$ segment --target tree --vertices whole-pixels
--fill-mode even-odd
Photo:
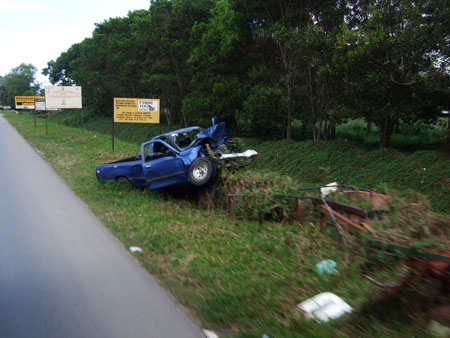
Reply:
[[[245,63],[247,59],[244,54],[245,49],[241,47],[244,42],[243,28],[239,21],[239,14],[235,10],[232,3],[227,0],[218,0],[211,12],[208,22],[198,22],[193,26],[191,43],[193,47],[188,63],[193,68],[192,89],[183,101],[183,109],[190,118],[205,124],[215,115],[226,122],[233,131],[237,128],[236,112],[240,110],[244,99],[245,83],[242,78],[246,75]]]
[[[161,98],[161,102],[169,125],[173,122],[181,122],[185,125],[191,123],[183,108],[182,101],[191,90],[191,81],[193,77],[193,69],[187,62],[193,48],[191,39],[193,25],[206,21],[210,16],[210,10],[213,6],[214,0],[166,0],[164,1],[155,1],[151,3],[149,27],[146,41],[144,45],[148,46],[147,56],[143,69],[144,76],[143,81],[147,86],[151,87],[157,96]]]
[[[434,5],[441,2],[396,0],[381,0],[377,1],[356,1],[358,12],[347,22],[354,22],[353,26],[346,23],[342,26],[342,32],[336,44],[335,60],[334,66],[338,73],[344,80],[344,89],[340,102],[353,111],[353,116],[361,116],[372,122],[376,123],[379,129],[380,148],[387,147],[395,125],[400,120],[411,122],[420,119],[434,119],[439,112],[443,97],[442,85],[438,85],[444,78],[449,90],[448,74],[436,64],[436,53],[445,63],[445,50],[444,46],[448,46],[449,34],[429,34],[438,32],[442,33],[440,7]]]
[[[4,77],[0,76],[0,105],[6,105],[7,99],[6,90],[3,84],[3,78]]]
[[[106,115],[110,114],[113,97],[156,97],[161,99],[162,112],[167,118],[168,124],[180,121],[181,101],[189,91],[192,74],[191,69],[187,64],[190,52],[190,39],[192,26],[208,17],[213,0],[196,1],[192,0],[162,0],[151,2],[151,9],[129,12],[125,18],[111,18],[97,25],[91,37],[73,45],[56,59],[49,62],[43,74],[48,74],[52,83],[70,84],[75,83],[84,87],[83,96],[85,106],[89,106],[97,113]],[[183,116],[183,122],[188,123]]]
[[[31,64],[26,64],[22,63],[17,67],[12,69],[8,74],[4,76],[3,81],[3,87],[6,92],[6,101],[7,105],[14,106],[15,102],[14,101],[14,96],[33,96],[39,93],[39,84],[35,82],[35,76],[37,69]]]

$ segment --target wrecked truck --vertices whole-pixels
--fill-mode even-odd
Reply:
[[[253,150],[248,150],[242,153],[234,154],[225,153],[226,146],[224,146],[228,138],[225,122],[216,123],[214,118],[212,126],[204,129],[197,126],[176,130],[157,136],[152,139],[141,144],[141,154],[102,165],[96,166],[96,175],[99,182],[114,181],[128,184],[140,188],[148,188],[152,190],[158,189],[182,183],[189,183],[195,186],[205,186],[214,182],[219,174],[219,166],[217,162],[231,158],[242,157],[250,158],[258,154]],[[210,157],[212,152],[220,155],[216,157]]]

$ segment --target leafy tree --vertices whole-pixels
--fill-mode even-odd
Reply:
[[[246,85],[243,79],[246,73],[244,50],[241,46],[244,42],[244,35],[239,20],[239,14],[235,10],[231,2],[227,0],[218,0],[211,12],[211,16],[208,22],[197,22],[192,29],[192,42],[193,47],[188,64],[194,68],[194,75],[192,81],[192,90],[183,101],[183,108],[191,119],[205,123],[213,116],[217,116],[226,121],[231,129],[235,129],[237,125],[236,118],[236,112],[242,108]]]
[[[345,81],[345,94],[340,102],[353,110],[353,116],[361,116],[376,123],[380,132],[380,148],[387,147],[395,125],[400,119],[404,121],[414,121],[418,119],[431,119],[436,117],[442,100],[442,91],[436,87],[436,77],[445,78],[448,87],[448,76],[436,63],[436,55],[443,56],[441,47],[447,44],[448,35],[430,36],[430,32],[440,31],[439,6],[430,6],[430,1],[382,0],[358,2],[360,12],[352,18],[357,22],[354,27],[344,23],[340,38],[336,45],[335,66],[339,74]]]
[[[81,85],[84,89],[84,104],[99,113],[110,114],[113,97],[157,97],[161,99],[162,112],[168,124],[209,123],[210,116],[217,116],[228,123],[230,128],[236,130],[238,122],[256,136],[292,138],[292,120],[302,120],[304,132],[311,125],[314,140],[333,138],[336,124],[344,117],[362,117],[380,128],[380,147],[387,147],[396,122],[435,121],[438,111],[449,107],[450,32],[448,0],[326,0],[320,1],[306,0],[152,0],[149,9],[131,12],[124,18],[111,18],[97,25],[91,37],[73,45],[56,59],[49,62],[43,74],[48,74],[52,83]]]
[[[186,64],[190,51],[190,38],[192,26],[195,22],[203,20],[208,16],[212,0],[195,1],[191,0],[151,1],[151,9],[129,12],[127,17],[109,19],[97,25],[91,37],[71,46],[68,51],[63,53],[54,61],[49,62],[43,74],[48,74],[52,83],[69,84],[75,83],[83,87],[85,106],[89,106],[99,113],[110,114],[113,97],[156,97],[161,99],[161,104],[168,123],[179,122],[182,99],[189,90],[192,75],[191,70]],[[183,118],[184,124],[188,121]]]
[[[161,98],[161,102],[169,125],[174,121],[180,121],[187,126],[190,122],[182,107],[182,101],[191,89],[191,82],[193,75],[193,68],[187,64],[192,48],[191,39],[193,26],[208,19],[210,15],[210,10],[214,4],[214,0],[166,0],[164,1],[153,1],[151,5],[149,27],[147,39],[142,45],[149,46],[143,70],[144,76],[143,82],[154,90],[156,95]]]
[[[4,77],[0,76],[0,104],[2,105],[6,105],[7,98],[6,91],[6,90],[3,84],[3,78]]]
[[[13,68],[8,74],[3,77],[3,87],[6,93],[6,101],[7,105],[14,106],[15,102],[14,101],[14,96],[32,96],[36,95],[39,91],[39,84],[35,82],[35,76],[37,69],[32,64],[28,64],[22,63],[17,67]]]

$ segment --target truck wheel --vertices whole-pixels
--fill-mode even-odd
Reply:
[[[124,176],[119,176],[121,177],[117,177],[116,180],[118,183],[129,186],[131,187],[132,185],[128,178]]]
[[[189,168],[188,176],[191,183],[196,186],[203,186],[213,182],[217,176],[217,171],[215,166],[211,159],[207,158],[197,158],[193,162]]]

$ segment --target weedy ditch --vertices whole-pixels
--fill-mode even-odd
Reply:
[[[232,215],[241,214],[246,217],[227,217],[227,195],[251,192],[270,196],[280,194],[290,195],[301,186],[296,179],[288,179],[282,174],[254,172],[254,163],[245,171],[241,170],[222,175],[222,184],[210,189],[205,201],[215,201],[220,208],[197,202],[196,195],[178,197],[169,191],[159,192],[143,191],[116,184],[98,184],[95,177],[95,165],[106,160],[112,160],[139,153],[139,144],[116,140],[116,155],[110,152],[111,140],[107,135],[65,126],[57,127],[56,123],[49,121],[49,136],[41,126],[33,128],[32,116],[7,114],[8,119],[43,156],[120,241],[127,248],[138,245],[144,252],[133,254],[178,300],[194,312],[205,327],[213,329],[225,336],[260,337],[265,333],[270,337],[389,336],[403,337],[426,336],[423,308],[408,309],[407,302],[411,297],[411,288],[396,297],[396,304],[401,304],[400,310],[381,307],[392,316],[387,318],[372,312],[359,312],[379,298],[380,290],[364,274],[382,281],[396,281],[405,274],[401,259],[389,255],[368,265],[363,251],[357,250],[350,256],[345,253],[340,236],[332,226],[324,226],[322,231],[317,221],[318,210],[309,213],[309,205],[304,206],[304,212],[289,199],[269,198],[267,203],[256,199],[236,205]],[[338,294],[356,310],[354,314],[337,321],[321,325],[304,319],[296,308],[296,304],[318,293],[327,291]],[[325,259],[332,259],[338,263],[336,275],[318,275],[314,270],[315,264]]]
[[[260,222],[266,221],[306,223],[317,222],[322,216],[318,203],[322,199],[320,190],[321,186],[310,189],[305,188],[288,176],[283,176],[270,173],[260,173],[249,170],[237,171],[225,171],[216,184],[208,189],[204,190],[202,201],[210,208],[220,209],[227,212],[230,217],[243,218]],[[418,249],[433,248],[447,251],[450,247],[450,216],[437,213],[433,211],[427,198],[419,193],[409,190],[401,192],[389,188],[384,194],[344,185],[339,187],[339,191],[329,194],[326,198],[330,204],[334,202],[359,209],[363,215],[371,219],[363,220],[367,223],[367,235],[380,240],[388,240],[403,245]],[[354,218],[355,222],[362,221]]]

